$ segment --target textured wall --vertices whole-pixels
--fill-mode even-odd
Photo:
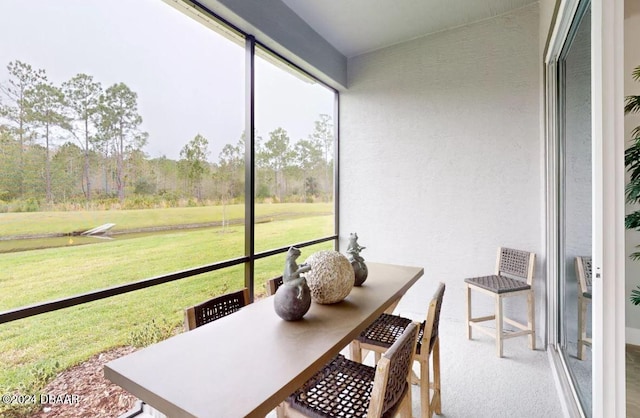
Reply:
[[[626,95],[640,95],[640,82],[634,81],[631,76],[633,69],[640,65],[640,44],[636,41],[640,36],[640,7],[636,7],[631,15],[625,18],[625,62],[624,66],[625,82],[624,91]],[[634,306],[629,301],[630,291],[640,285],[640,261],[633,261],[627,258],[626,265],[626,285],[625,289],[626,309],[627,342],[633,344],[640,345],[640,306]],[[636,246],[640,245],[640,232],[634,231],[626,231],[626,251],[627,255],[639,250]],[[631,138],[631,132],[635,127],[640,125],[640,115],[635,114],[625,116],[625,135],[627,139]],[[640,209],[636,204],[632,207],[627,206],[627,213]]]
[[[341,249],[345,248],[349,232],[358,232],[361,244],[368,247],[362,254],[367,260],[424,266],[427,282],[444,281],[448,285],[445,315],[464,320],[464,277],[494,272],[496,248],[502,245],[537,252],[538,258],[536,268],[537,323],[539,331],[544,330],[544,275],[542,269],[543,237],[542,148],[539,119],[540,80],[538,4],[499,17],[422,38],[350,59],[348,63],[349,89],[341,94],[341,208],[340,221]],[[478,294],[479,307],[493,308],[490,299]],[[522,300],[507,302],[506,312],[511,312],[512,302],[523,307]]]

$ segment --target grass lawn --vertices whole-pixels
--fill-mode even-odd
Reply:
[[[64,370],[110,348],[134,343],[142,345],[163,337],[181,326],[184,308],[218,294],[244,287],[243,266],[236,266],[139,291],[0,325],[0,392],[34,393],[59,371]],[[0,311],[115,285],[236,257],[243,253],[244,226],[231,226],[223,233],[214,228],[184,231],[172,231],[129,239],[109,241],[91,245],[74,246],[0,254]],[[309,216],[258,224],[255,232],[261,247],[272,248],[327,235],[327,227],[333,223],[332,215],[316,216],[326,208],[308,204]],[[264,281],[281,273],[284,265],[284,253],[256,261],[256,294],[264,294]],[[302,260],[317,250],[334,248],[332,241],[303,249]],[[144,217],[140,210],[140,218],[148,222],[164,222],[164,215]],[[290,213],[303,210],[295,205],[280,208]],[[0,416],[8,416],[12,412],[0,405]],[[278,205],[264,205],[275,214]],[[33,224],[32,230],[43,228]]]
[[[83,231],[107,223],[115,223],[114,231],[142,228],[186,224],[200,224],[222,220],[224,210],[227,219],[244,219],[244,204],[234,205],[216,206],[152,209],[54,212],[6,213],[0,214],[0,237],[34,234],[61,233],[69,233],[75,231]],[[278,204],[256,204],[256,217],[267,217],[288,214],[292,217],[299,215],[307,216],[315,214],[325,214],[333,212],[333,203],[282,203]]]

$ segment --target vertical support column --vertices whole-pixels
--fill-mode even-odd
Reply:
[[[254,301],[254,264],[255,242],[255,193],[254,195],[255,174],[254,170],[255,164],[255,107],[254,103],[255,91],[255,70],[254,66],[255,48],[255,38],[247,34],[245,44],[245,155],[245,255],[250,258],[245,264],[244,275],[245,281],[245,285],[249,290],[249,297],[250,301]]]
[[[592,416],[597,417],[624,417],[626,413],[625,364],[625,301],[627,296],[625,289],[625,231],[624,227],[625,205],[624,193],[625,179],[624,155],[625,145],[623,104],[624,100],[624,0],[592,0],[592,91],[593,219],[592,348],[593,370],[592,378],[593,402]]]

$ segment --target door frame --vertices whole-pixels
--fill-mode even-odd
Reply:
[[[625,293],[624,186],[625,182],[623,93],[624,35],[624,0],[591,0],[591,25],[592,169],[592,247],[593,251],[592,348],[592,416],[597,417],[626,417],[625,347]],[[555,372],[565,411],[570,416],[581,416],[582,412],[577,400],[577,394],[558,349],[558,268],[559,222],[558,175],[561,154],[557,153],[561,124],[557,117],[558,91],[557,79],[551,76],[558,72],[558,58],[577,9],[579,0],[561,0],[544,63],[547,75],[545,84],[546,170],[547,333],[550,361]]]
[[[593,297],[592,301],[593,317],[593,416],[598,417],[626,417],[625,342],[625,231],[624,226],[625,206],[624,189],[625,183],[624,146],[624,0],[592,0],[592,101],[593,177],[594,196],[593,207]]]

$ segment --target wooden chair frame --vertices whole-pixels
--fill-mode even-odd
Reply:
[[[380,361],[377,363],[371,396],[366,417],[378,418],[382,416],[385,397],[389,380],[391,368],[391,359],[395,354],[398,348],[403,345],[407,338],[411,338],[413,333],[413,348],[412,357],[415,357],[415,350],[417,343],[419,324],[411,323],[405,330],[403,334],[381,357]],[[410,373],[412,368],[408,366],[406,379],[409,386],[397,404],[395,416],[406,418],[412,418],[411,385]],[[292,408],[288,402],[285,402],[278,407],[278,417],[292,417],[299,418],[308,416]]]
[[[590,294],[591,290],[589,287],[587,282],[590,277],[591,272],[586,270],[586,263],[590,261],[591,257],[583,256],[576,256],[575,263],[576,275],[578,279],[578,283],[579,287],[578,292],[578,335],[577,356],[579,360],[584,360],[584,347],[587,346],[591,347],[592,343],[591,338],[587,336],[587,311],[588,307],[591,302],[591,298],[587,297],[586,294]]]
[[[198,312],[202,310],[214,307],[231,299],[238,299],[240,307],[246,306],[249,302],[249,288],[245,288],[236,292],[232,292],[217,296],[199,304],[185,309],[184,314],[184,330],[189,331],[198,327],[197,320]],[[234,311],[230,311],[222,316],[226,316]]]
[[[265,284],[266,294],[267,296],[271,296],[275,294],[277,290],[283,283],[283,276],[281,275],[268,280]]]
[[[503,341],[506,339],[529,335],[529,348],[535,351],[535,298],[533,285],[533,281],[535,262],[535,253],[529,253],[529,257],[526,278],[526,283],[530,286],[526,290],[511,291],[504,293],[499,293],[476,286],[471,283],[466,283],[466,314],[467,338],[472,340],[472,329],[474,328],[483,333],[491,337],[496,339],[496,355],[503,358]],[[527,296],[527,324],[521,323],[505,316],[503,309],[503,299],[516,296],[523,296]],[[472,302],[471,291],[475,290],[495,298],[495,312],[493,315],[478,317],[472,317]],[[499,247],[497,253],[497,257],[495,274],[498,276],[505,274],[501,269],[502,261],[503,247]],[[521,330],[512,332],[504,330],[503,321]],[[480,323],[495,320],[495,331],[489,328],[480,325]]]
[[[441,307],[445,287],[445,283],[440,283],[430,301],[426,315],[425,328],[422,336],[420,353],[414,352],[413,361],[420,363],[420,373],[419,377],[412,371],[411,382],[420,386],[421,418],[431,418],[434,412],[439,415],[441,414],[441,382],[439,333],[431,346],[431,338],[434,326],[438,326],[439,314],[438,307]],[[374,352],[376,364],[381,360],[381,355],[386,349],[382,346],[362,342],[354,339],[350,345],[351,355],[352,360],[362,362],[363,350],[368,350]],[[433,370],[433,378],[431,378],[431,370]]]

